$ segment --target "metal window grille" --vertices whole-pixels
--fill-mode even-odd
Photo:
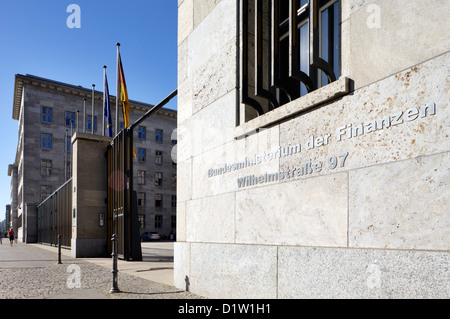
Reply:
[[[176,199],[176,195],[172,195],[172,208],[176,208],[176,203],[177,205]]]
[[[241,0],[240,9],[240,93],[241,103],[249,106],[254,109],[259,116],[336,80],[340,74],[340,0]]]
[[[90,115],[88,115],[87,122],[87,129],[88,131],[92,131],[92,116]],[[94,130],[96,133],[97,129],[97,116],[94,116]]]
[[[66,111],[65,114],[65,125],[71,127],[69,126],[75,127],[75,112]]]
[[[146,183],[146,171],[140,170],[138,170],[137,178],[137,183],[140,185],[145,185]]]
[[[155,164],[161,165],[162,163],[163,158],[163,154],[162,151],[155,151]]]
[[[44,176],[51,176],[52,174],[52,160],[41,159],[41,175]]]
[[[145,140],[146,138],[146,127],[140,126],[138,128],[138,138],[142,140]]]
[[[155,215],[155,228],[162,228],[162,215]]]
[[[155,186],[162,186],[162,173],[160,172],[155,172]]]
[[[155,194],[155,207],[161,208],[162,206],[162,195],[160,194]]]
[[[138,193],[137,196],[137,203],[138,207],[145,207],[146,201],[146,194],[144,193]]]
[[[51,123],[52,123],[52,108],[42,106],[41,118],[42,122]]]
[[[159,129],[156,129],[155,134],[155,141],[159,143],[162,143],[163,141],[163,130]]]
[[[53,135],[49,134],[42,133],[41,136],[41,145],[43,149],[52,149],[52,136]]]
[[[143,162],[145,162],[146,158],[146,149],[140,148],[138,150],[138,161]]]

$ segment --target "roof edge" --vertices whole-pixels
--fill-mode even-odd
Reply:
[[[20,111],[22,100],[23,87],[26,82],[31,83],[34,81],[40,82],[42,84],[50,86],[57,86],[61,88],[78,91],[82,95],[92,95],[92,89],[87,88],[53,80],[40,77],[28,74],[24,75],[20,74],[16,74],[15,77],[14,93],[13,106],[13,112],[12,117],[15,121],[19,119]],[[151,104],[133,100],[129,100],[131,106],[135,106],[147,108],[151,108],[155,105]],[[162,107],[161,111],[172,113],[176,118],[177,114],[177,111],[172,109]],[[103,91],[94,90],[94,94],[97,95],[103,96]],[[110,99],[116,100],[116,96],[110,94]]]

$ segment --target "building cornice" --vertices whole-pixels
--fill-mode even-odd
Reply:
[[[19,119],[22,96],[24,85],[32,85],[73,95],[77,95],[83,98],[91,98],[92,89],[88,89],[81,86],[77,86],[44,78],[39,77],[27,74],[27,75],[16,74],[15,79],[13,107],[12,118],[16,120]],[[130,99],[130,108],[136,109],[145,112],[155,105],[136,101]],[[162,108],[156,112],[157,114],[177,118],[177,111],[166,108]],[[103,91],[94,91],[94,98],[97,100],[103,100]],[[112,105],[115,105],[116,97],[110,94],[110,100]]]
[[[10,176],[12,176],[12,171],[15,169],[17,169],[17,166],[15,164],[11,164],[9,165],[8,166],[8,176],[12,177]]]

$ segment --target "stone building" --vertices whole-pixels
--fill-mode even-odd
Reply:
[[[432,4],[417,0],[333,0],[327,1],[179,0],[178,54],[178,137],[177,242],[175,246],[175,285],[210,298],[449,298],[450,189],[449,185],[450,141],[449,102],[450,30],[441,17],[450,10],[450,1],[436,0]]]
[[[5,216],[4,224],[0,227],[0,231],[7,230],[11,227],[11,205],[6,205]]]
[[[92,90],[77,86],[29,75],[18,75],[15,78],[13,118],[19,122],[18,132],[19,136],[15,163],[9,166],[8,173],[11,178],[11,210],[18,222],[13,223],[20,240],[28,243],[37,242],[37,206],[63,184],[72,176],[72,136],[78,133],[85,136],[91,134],[99,137],[103,135],[103,91],[94,91],[94,122],[92,127]],[[141,233],[147,231],[155,231],[164,236],[176,231],[176,165],[172,162],[171,153],[174,142],[171,137],[176,125],[177,112],[163,107],[157,113],[146,120],[135,132],[134,147],[136,154],[134,169],[136,175],[134,188],[138,195],[138,205]],[[130,123],[134,122],[149,110],[152,105],[130,100]],[[115,96],[110,96],[113,123],[115,123]]]

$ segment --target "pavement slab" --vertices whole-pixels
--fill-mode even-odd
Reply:
[[[62,264],[57,264],[57,248],[43,245],[17,243],[11,247],[5,239],[0,246],[0,299],[203,299],[203,297],[178,289],[172,285],[173,281],[173,259],[170,261],[170,248],[155,248],[153,254],[148,253],[142,262],[130,262],[119,260],[118,286],[121,292],[112,294],[109,292],[112,286],[112,260],[108,258],[72,258],[69,250],[61,249],[61,256]],[[162,256],[158,257],[158,253],[167,250]],[[144,243],[143,250],[150,249]]]

